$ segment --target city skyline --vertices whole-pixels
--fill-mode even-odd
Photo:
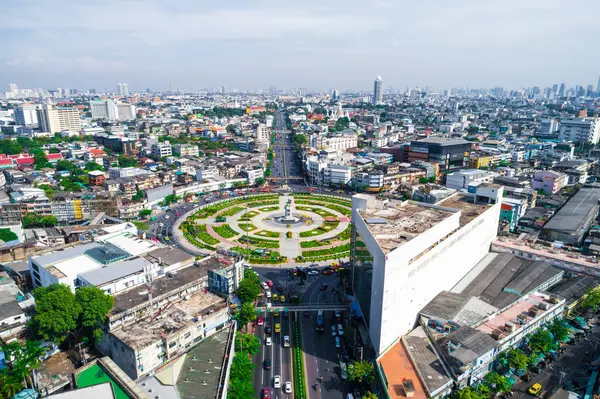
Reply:
[[[380,0],[368,5],[357,1],[318,3],[312,0],[301,4],[284,4],[267,0],[246,4],[239,2],[204,5],[201,9],[188,0],[169,6],[156,2],[136,2],[68,3],[58,0],[44,3],[24,2],[8,5],[3,26],[4,50],[0,57],[0,82],[15,82],[21,87],[78,87],[115,88],[115,82],[128,82],[132,91],[150,87],[161,90],[172,86],[191,90],[223,86],[244,89],[274,86],[287,88],[300,87],[340,88],[370,91],[375,75],[385,76],[385,87],[427,86],[436,87],[522,87],[564,82],[571,86],[592,84],[598,81],[598,55],[592,50],[594,38],[600,30],[594,19],[600,3],[583,0],[568,4],[557,1],[504,2],[500,4],[483,4],[473,1],[457,1],[446,4],[431,3],[403,4]]]

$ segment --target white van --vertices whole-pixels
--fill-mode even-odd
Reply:
[[[266,291],[266,296],[269,300],[272,296],[271,291]]]

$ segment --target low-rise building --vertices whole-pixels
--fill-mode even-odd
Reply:
[[[535,190],[541,190],[547,195],[555,194],[566,185],[567,180],[565,175],[561,173],[552,171],[539,171],[535,173],[534,177],[531,182],[531,188]]]

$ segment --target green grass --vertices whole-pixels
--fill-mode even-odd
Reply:
[[[243,230],[249,232],[257,229],[253,224],[249,223],[239,223],[238,226]]]
[[[196,237],[200,240],[204,242],[209,245],[215,245],[219,243],[220,241],[212,236],[207,232],[207,228],[205,224],[197,226],[197,230],[195,232]]]
[[[342,206],[334,204],[336,203],[318,202],[303,200],[296,200],[295,202],[298,204],[317,206],[321,206],[343,214],[345,216],[351,216],[351,209]]]
[[[338,204],[344,206],[351,207],[352,204],[351,201],[343,199],[339,197],[338,198],[334,198],[312,194],[296,193],[298,194],[294,194],[294,197],[311,200],[318,201],[323,201],[329,203],[333,203]]]
[[[267,212],[276,211],[280,209],[279,206],[269,206],[271,207],[266,207],[260,208],[258,209],[262,212]]]
[[[300,243],[301,248],[312,248],[329,245],[331,242],[328,240],[319,241],[315,240],[310,240],[312,241],[304,241]]]
[[[219,213],[219,216],[232,216],[246,209],[244,208],[236,206],[235,206],[230,208],[229,208],[223,212]]]
[[[300,256],[296,258],[296,261],[301,262],[305,262],[305,263],[321,261],[336,260],[350,257],[350,253],[349,251],[347,252],[330,255],[314,257],[304,257]]]
[[[106,382],[110,382],[113,388],[113,390],[117,399],[130,399],[130,396],[126,394],[124,390],[111,377],[100,365],[96,364],[83,371],[76,376],[77,387],[81,388],[98,385]]]
[[[303,353],[302,348],[300,323],[297,320],[292,322],[292,347],[294,382],[294,399],[306,399],[307,395],[305,382]]]
[[[271,238],[278,238],[280,237],[280,233],[278,232],[269,231],[265,230],[261,230],[261,231],[254,233],[254,235]]]
[[[238,235],[239,234],[228,225],[224,224],[225,225],[217,226],[213,226],[213,230],[220,236],[226,239],[228,239],[234,237]]]
[[[259,212],[254,211],[250,211],[245,213],[240,217],[239,221],[248,221],[252,218],[260,214]]]
[[[279,200],[275,200],[273,201],[266,201],[252,202],[247,204],[248,207],[253,208],[262,207],[272,205],[277,205],[279,204]]]
[[[267,248],[271,249],[275,248],[279,248],[279,241],[269,240],[252,237],[248,237],[248,241],[250,245],[259,248]],[[246,245],[246,236],[241,236],[237,241],[242,244]]]
[[[302,211],[313,212],[318,214],[323,217],[335,217],[335,215],[322,209],[318,208],[309,207],[301,206],[296,206],[296,210]]]
[[[328,232],[335,229],[339,224],[339,220],[334,222],[326,222],[321,226],[315,229],[299,233],[301,238],[311,237],[327,233]]]

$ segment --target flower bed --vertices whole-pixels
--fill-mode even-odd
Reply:
[[[249,232],[257,229],[255,226],[250,223],[239,223],[238,226],[243,230]]]
[[[340,222],[339,221],[336,221],[332,222],[327,222],[325,223],[321,226],[315,229],[300,233],[300,237],[304,238],[309,237],[311,237],[319,235],[324,234],[334,229],[338,226]]]
[[[322,256],[327,256],[331,255],[350,251],[350,243],[330,248],[317,250],[307,251],[303,251],[302,256],[306,258]]]
[[[219,216],[232,216],[244,210],[246,208],[235,206],[225,210],[224,212],[219,213]]]
[[[251,245],[260,248],[279,248],[279,241],[277,241],[261,239],[253,237],[247,237],[248,241],[246,241],[246,236],[241,236],[237,241],[242,244],[246,244],[247,242]]]
[[[312,248],[324,246],[331,244],[331,240],[324,240],[320,241],[316,240],[312,240],[310,241],[304,241],[300,243],[301,248]]]
[[[266,230],[262,230],[253,234],[261,237],[278,238],[280,237],[280,233]]]
[[[269,206],[271,207],[266,207],[260,208],[258,209],[262,212],[267,212],[276,211],[280,209],[279,206]]]
[[[203,224],[204,225],[198,225],[196,229],[195,234],[197,238],[206,243],[210,245],[215,245],[221,242],[217,239],[211,236],[207,231],[207,227]]]
[[[342,214],[345,216],[351,216],[351,209],[340,206],[339,205],[331,204],[324,202],[315,202],[303,200],[296,200],[296,203],[305,205],[320,206],[333,210]]]
[[[316,213],[323,217],[335,217],[335,215],[322,209],[302,206],[296,206],[296,210]]]

